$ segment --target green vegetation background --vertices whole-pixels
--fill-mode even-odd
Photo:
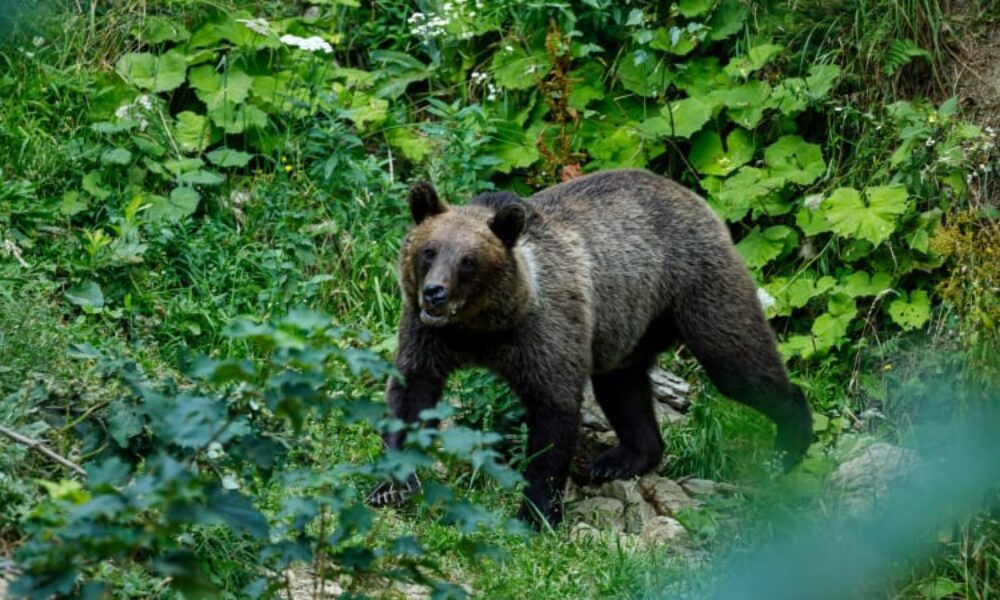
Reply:
[[[666,549],[636,553],[556,532],[528,537],[506,518],[516,501],[514,469],[524,460],[517,402],[484,372],[456,376],[442,411],[456,426],[423,437],[408,454],[381,455],[377,430],[401,426],[383,417],[380,402],[399,307],[394,260],[407,224],[407,182],[429,177],[450,202],[496,187],[523,194],[596,169],[643,166],[698,190],[730,225],[793,371],[817,411],[817,442],[803,468],[779,484],[790,505],[813,497],[848,443],[877,438],[912,445],[914,423],[943,422],[986,401],[997,383],[1000,253],[996,135],[990,115],[954,94],[961,49],[995,31],[1000,15],[988,0],[949,4],[933,0],[574,2],[223,2],[118,0],[106,3],[0,3],[0,425],[41,442],[86,470],[83,477],[4,437],[0,450],[0,567],[8,556],[21,574],[14,589],[40,597],[65,594],[266,596],[291,587],[285,569],[304,563],[358,595],[403,595],[399,580],[441,596],[569,597],[654,595],[674,559]],[[700,385],[690,423],[667,430],[666,473],[765,483],[770,432],[757,416],[723,401],[708,384]],[[932,561],[902,565],[877,591],[889,597],[995,597],[1000,561],[998,522],[987,511],[960,523]],[[709,549],[751,537],[754,503],[706,508],[684,523]],[[360,502],[374,480],[415,470],[436,482],[417,506],[375,515]],[[664,365],[699,382],[698,368],[680,349]],[[954,384],[947,399],[936,396],[938,377]]]

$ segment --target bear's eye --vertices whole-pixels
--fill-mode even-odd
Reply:
[[[473,256],[464,256],[460,261],[460,271],[467,274],[474,272],[477,266],[477,259]]]
[[[421,259],[425,262],[432,262],[437,255],[437,250],[431,247],[425,247],[421,252]]]

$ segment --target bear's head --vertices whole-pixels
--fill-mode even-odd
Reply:
[[[490,322],[509,316],[509,305],[524,294],[524,278],[516,246],[527,221],[527,211],[521,202],[507,202],[496,208],[474,203],[466,206],[447,206],[429,183],[419,182],[411,188],[408,201],[415,226],[404,241],[399,264],[401,285],[408,302],[418,309],[421,322],[429,326],[463,324],[474,328],[490,326]]]

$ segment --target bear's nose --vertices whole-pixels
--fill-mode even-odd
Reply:
[[[448,299],[448,295],[443,285],[429,284],[424,287],[422,292],[424,300],[429,306],[436,307],[445,303]]]

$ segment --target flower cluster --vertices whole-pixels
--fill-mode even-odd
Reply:
[[[312,36],[305,38],[289,34],[280,37],[279,40],[283,44],[301,49],[310,52],[314,52],[321,51],[328,54],[333,52],[333,48],[328,42],[317,36]]]
[[[148,122],[146,115],[153,110],[152,99],[147,95],[143,94],[135,98],[133,102],[121,105],[115,112],[115,117],[121,120],[131,120],[137,122],[140,131],[145,131],[148,126]]]
[[[762,288],[757,288],[757,297],[762,307],[765,311],[772,307],[776,304],[776,300],[769,292]]]
[[[265,36],[270,34],[270,29],[268,21],[262,18],[257,18],[255,19],[237,19],[236,21],[242,24],[253,31],[257,33]]]
[[[443,37],[448,34],[449,26],[458,24],[457,38],[462,39],[469,39],[475,34],[464,24],[477,16],[477,11],[483,7],[483,1],[477,0],[471,8],[465,0],[454,0],[444,2],[441,6],[441,14],[429,14],[415,11],[407,20],[413,34],[424,39],[433,39]]]

